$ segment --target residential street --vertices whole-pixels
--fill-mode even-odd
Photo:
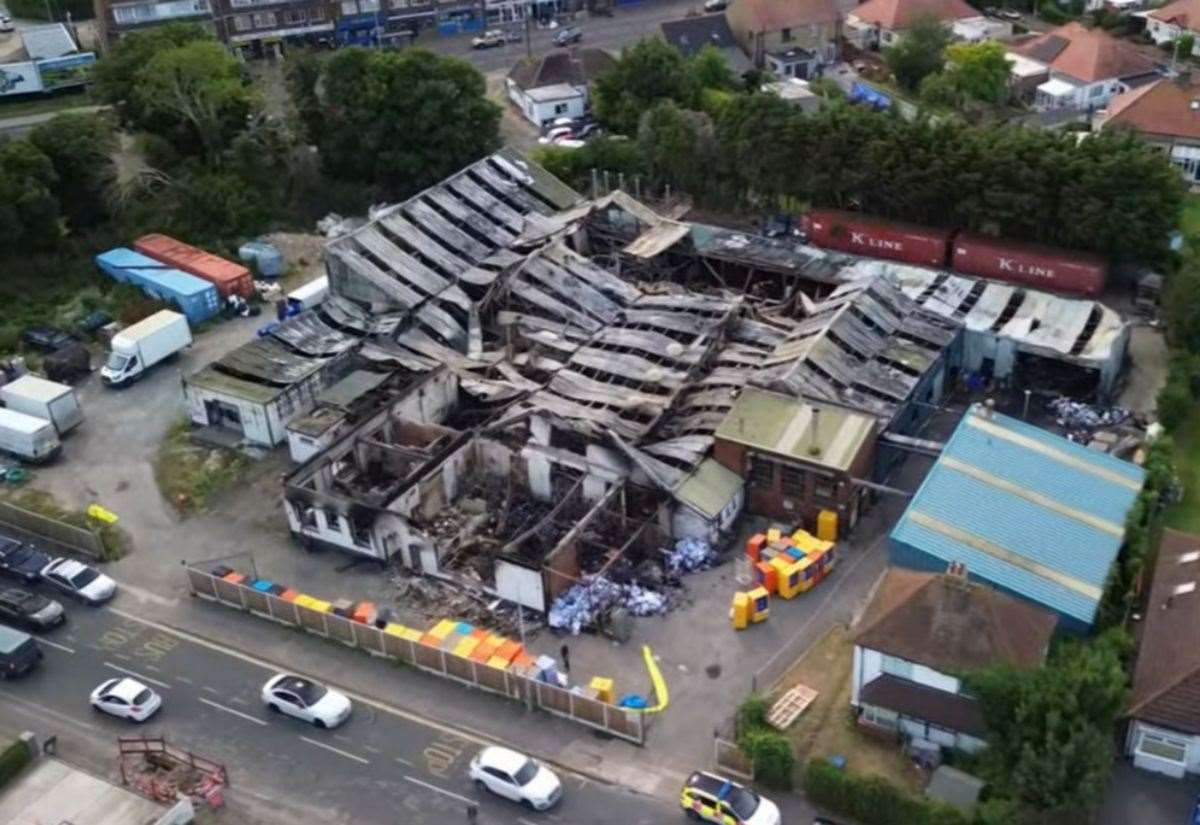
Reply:
[[[108,749],[115,763],[115,738],[120,735],[163,735],[172,743],[228,765],[231,781],[229,804],[249,821],[294,806],[308,818],[333,823],[395,823],[402,808],[404,822],[419,825],[465,820],[466,803],[478,801],[480,823],[607,823],[616,820],[633,825],[650,825],[676,815],[666,800],[654,799],[564,772],[564,802],[552,812],[539,815],[475,790],[467,775],[468,762],[481,744],[352,694],[355,709],[348,723],[333,731],[317,730],[300,721],[272,714],[261,702],[258,691],[275,668],[213,644],[202,645],[148,624],[119,608],[93,610],[69,604],[71,619],[64,628],[42,637],[46,660],[32,675],[0,686],[0,722],[4,727],[35,730],[43,737],[57,733],[59,752],[70,759],[78,739],[89,740],[93,751]],[[86,694],[104,679],[131,674],[163,695],[163,709],[140,727],[90,710]]]

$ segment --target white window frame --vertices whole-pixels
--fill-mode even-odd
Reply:
[[[895,676],[909,681],[913,681],[913,675],[914,667],[913,663],[898,657],[885,654],[881,654],[881,669],[883,673]]]
[[[1136,748],[1137,752],[1153,758],[1186,766],[1190,741],[1184,737],[1171,735],[1158,731],[1141,729]],[[1167,754],[1173,750],[1179,751],[1178,758]],[[1149,739],[1151,750],[1144,747]]]

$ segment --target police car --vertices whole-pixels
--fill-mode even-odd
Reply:
[[[770,801],[761,797],[753,791],[732,781],[707,772],[695,772],[690,776],[681,793],[681,805],[690,818],[726,825],[779,825],[781,819],[778,807]]]

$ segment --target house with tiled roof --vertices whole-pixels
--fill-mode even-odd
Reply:
[[[1200,772],[1200,646],[1197,642],[1200,628],[1200,537],[1166,528],[1159,544],[1148,598],[1140,625],[1139,642],[1133,670],[1133,682],[1127,714],[1126,754],[1137,767],[1179,778]]]
[[[1175,80],[1163,79],[1127,91],[1114,97],[1097,116],[1095,123],[1098,129],[1130,129],[1139,133],[1146,141],[1163,150],[1180,169],[1185,181],[1190,184],[1200,184],[1200,85],[1193,84],[1190,77],[1185,76]]]
[[[1190,35],[1194,38],[1193,53],[1200,56],[1200,0],[1177,0],[1140,15],[1145,19],[1146,25],[1145,31],[1156,44],[1161,44],[1175,41],[1184,35]]]
[[[947,573],[927,573],[895,568],[889,569],[865,613],[855,637],[851,697],[860,724],[967,752],[976,752],[986,745],[983,715],[978,701],[964,690],[963,677],[970,672],[1001,664],[1031,669],[1044,663],[1057,619],[1052,612],[968,579],[965,569],[953,564]]]
[[[754,68],[736,41],[723,12],[714,14],[694,15],[661,23],[660,28],[664,40],[678,50],[687,58],[693,57],[706,47],[710,46],[716,49],[724,56],[731,71],[739,76]]]
[[[835,0],[735,0],[725,12],[727,21],[736,40],[755,66],[762,67],[767,64],[767,56],[771,54],[787,55],[790,63],[802,62],[817,67],[835,62],[837,58],[837,44],[842,28],[842,14]],[[794,75],[808,80],[808,75]],[[799,56],[809,58],[800,62]]]
[[[847,14],[846,23],[847,36],[865,47],[885,47],[893,45],[914,23],[923,18],[933,18],[950,28],[961,21],[986,19],[982,13],[964,0],[867,0]]]
[[[1160,76],[1155,63],[1131,44],[1116,38],[1100,28],[1088,28],[1077,22],[1072,22],[1012,46],[1009,51],[1014,60],[1014,69],[1040,65],[1045,68],[1047,79],[1035,88],[1033,103],[1038,110],[1064,109],[1095,110],[1100,108],[1116,95],[1133,88],[1152,82]],[[1021,79],[1015,74],[1014,82]]]
[[[520,60],[513,68],[506,79],[508,96],[526,118],[536,125],[540,126],[562,117],[578,118],[583,116],[588,106],[590,84],[601,74],[615,66],[616,62],[606,51],[594,48],[576,48],[551,52],[540,58]]]

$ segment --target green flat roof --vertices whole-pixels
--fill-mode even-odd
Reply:
[[[185,378],[185,383],[200,388],[223,393],[252,402],[269,403],[286,389],[264,385],[231,376],[217,371],[211,365]]]
[[[872,416],[853,412],[834,406],[816,403],[754,388],[745,388],[715,433],[716,438],[748,446],[766,452],[795,458],[841,471],[847,470],[867,439],[872,437],[876,421]]]
[[[676,497],[710,519],[716,518],[744,485],[744,480],[712,458],[706,458],[680,486],[676,492]]]

